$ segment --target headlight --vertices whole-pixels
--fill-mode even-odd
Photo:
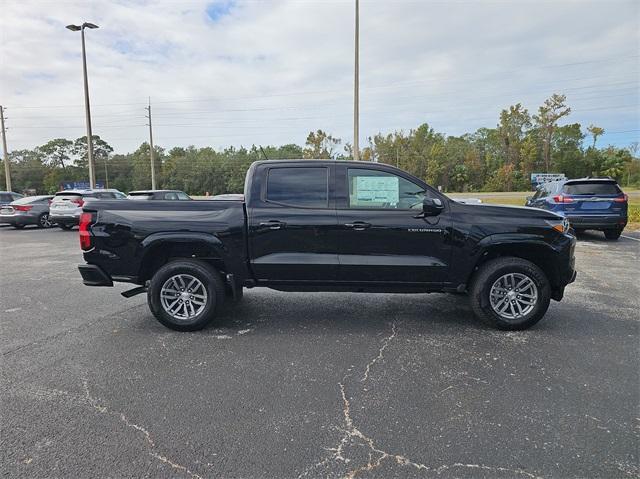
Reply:
[[[554,221],[550,220],[548,220],[545,222],[555,230],[561,233],[568,233],[570,229],[570,225],[569,221],[565,218],[561,219],[559,219]]]

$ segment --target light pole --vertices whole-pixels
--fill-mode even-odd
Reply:
[[[359,0],[355,0],[355,57],[354,80],[354,133],[353,156],[354,160],[359,160]]]
[[[81,31],[83,68],[84,86],[85,109],[87,136],[87,150],[90,188],[96,188],[95,167],[93,159],[92,130],[91,125],[90,106],[89,101],[88,82],[85,45],[85,28],[94,29],[98,28],[98,26],[92,23],[85,22],[81,25],[67,25],[66,28],[72,31]]]

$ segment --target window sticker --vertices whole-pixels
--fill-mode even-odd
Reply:
[[[376,203],[398,204],[399,200],[399,178],[395,176],[358,176],[356,179],[356,199],[359,204]]]

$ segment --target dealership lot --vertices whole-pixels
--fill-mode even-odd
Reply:
[[[586,477],[634,477],[640,475],[640,375],[639,332],[640,286],[637,276],[640,236],[631,232],[617,242],[606,242],[601,233],[584,234],[577,245],[577,281],[567,288],[563,302],[553,302],[545,319],[530,331],[506,333],[488,329],[475,321],[464,296],[281,293],[267,290],[248,290],[241,304],[226,311],[214,327],[195,333],[177,333],[160,326],[148,311],[144,295],[125,300],[117,294],[129,287],[83,288],[76,266],[82,260],[76,231],[0,229],[0,288],[2,384],[0,453],[5,474],[12,477],[146,476],[161,477]]]

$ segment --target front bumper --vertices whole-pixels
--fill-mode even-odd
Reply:
[[[564,243],[558,250],[558,255],[554,260],[556,274],[555,279],[552,284],[552,299],[559,301],[563,298],[565,287],[575,281],[577,274],[575,267],[575,255],[576,237],[573,235],[565,234],[562,241]]]
[[[85,264],[77,266],[83,279],[83,283],[88,286],[113,286],[113,281],[109,276],[103,269],[96,265],[90,264]]]

